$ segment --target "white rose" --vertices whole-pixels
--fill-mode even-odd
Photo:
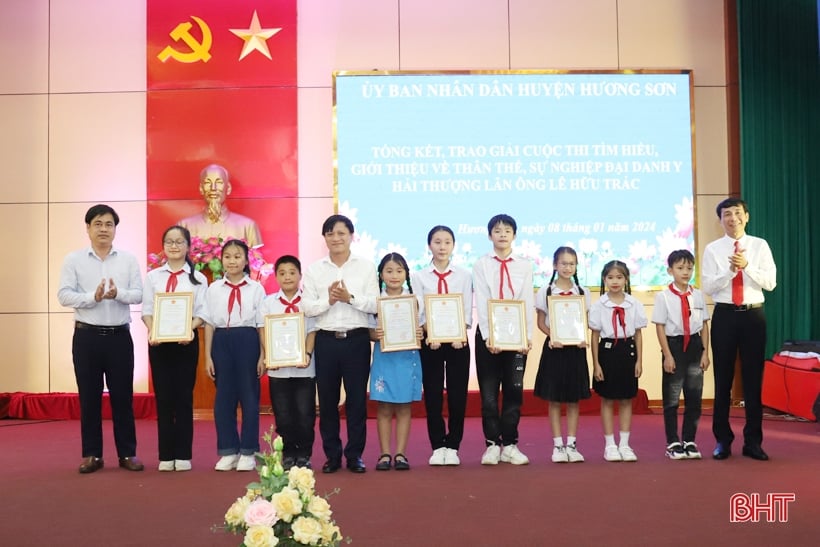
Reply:
[[[289,472],[289,487],[297,489],[306,496],[312,495],[315,484],[315,478],[311,469],[299,467],[292,467]]]
[[[329,504],[325,498],[318,496],[313,496],[308,504],[307,511],[316,518],[322,521],[329,521],[332,512]]]
[[[278,543],[278,538],[275,537],[273,529],[267,526],[252,526],[247,531],[244,537],[243,542],[246,547],[275,547]]]
[[[271,502],[276,510],[277,515],[285,522],[291,522],[294,516],[302,512],[303,504],[298,491],[289,487],[285,487],[278,493],[272,495]]]
[[[244,515],[251,502],[247,497],[237,498],[237,499],[231,506],[225,514],[225,522],[230,526],[240,526],[244,525]]]
[[[293,539],[300,543],[310,545],[318,545],[322,540],[322,534],[323,528],[321,523],[315,519],[308,517],[299,517],[292,523]]]
[[[328,521],[322,523],[322,540],[324,544],[330,544],[334,542],[340,542],[342,538],[341,532],[339,528],[335,523]]]

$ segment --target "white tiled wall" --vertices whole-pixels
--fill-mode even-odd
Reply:
[[[116,242],[145,261],[146,175],[145,158],[146,0],[1,0],[0,11],[0,155],[4,181],[0,187],[0,228],[6,236],[5,266],[0,274],[0,391],[75,391],[70,352],[71,313],[55,302],[59,270],[64,254],[87,243],[82,218],[87,207],[96,202],[111,202],[122,218]],[[700,245],[719,234],[713,206],[728,193],[724,25],[723,2],[716,0],[413,0],[298,0],[299,165],[300,255],[306,264],[324,254],[319,225],[333,209],[332,128],[332,74],[333,70],[488,69],[560,68],[567,69],[682,68],[694,69],[697,179],[696,218]],[[645,332],[644,376],[640,383],[652,399],[660,399],[659,351],[652,328]],[[137,349],[137,391],[148,390],[144,332],[135,309],[133,330]],[[534,377],[541,340],[537,340],[527,375],[528,386]],[[639,295],[651,314],[652,294]],[[707,380],[705,397],[712,397],[712,379]]]

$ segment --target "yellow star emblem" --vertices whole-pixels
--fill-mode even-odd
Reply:
[[[255,9],[253,15],[249,29],[229,29],[231,33],[244,40],[244,45],[238,60],[241,60],[254,50],[257,50],[269,59],[272,59],[266,40],[282,30],[281,28],[271,28],[263,29],[260,24],[257,12]]]

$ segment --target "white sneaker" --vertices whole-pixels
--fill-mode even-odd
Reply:
[[[445,460],[447,449],[446,447],[441,447],[434,450],[431,456],[428,461],[430,466],[441,466],[445,465]]]
[[[618,449],[620,453],[623,462],[636,462],[638,458],[632,448],[628,446],[620,447]]]
[[[617,446],[615,444],[606,446],[604,456],[604,460],[611,462],[618,462],[623,461],[622,455]]]
[[[525,465],[529,463],[528,457],[519,450],[516,444],[515,444],[505,446],[501,452],[500,459],[501,462],[509,463],[515,465]]]
[[[683,449],[686,455],[686,459],[701,459],[702,455],[697,446],[694,442],[688,441],[689,442],[684,442]]]
[[[565,447],[563,446],[554,446],[551,458],[552,463],[566,463],[569,461],[567,452]]]
[[[188,471],[192,470],[191,460],[175,460],[174,462],[175,470],[179,472]]]
[[[172,460],[168,461],[160,461],[158,467],[158,471],[163,472],[174,471],[174,462],[175,461]]]
[[[237,463],[239,459],[239,454],[235,454],[231,455],[222,456],[215,465],[214,469],[218,471],[229,471],[234,469],[237,467]]]
[[[236,471],[253,471],[256,467],[255,456],[251,455],[241,455],[236,466]]]
[[[577,449],[574,443],[566,446],[566,452],[567,458],[570,463],[579,463],[585,461],[584,457]]]
[[[444,459],[444,465],[451,466],[457,466],[461,464],[460,459],[458,455],[458,451],[456,449],[446,448]]]
[[[683,447],[680,442],[672,442],[666,447],[665,454],[666,457],[673,460],[678,460],[685,459],[688,457]]]
[[[481,459],[481,465],[498,465],[501,454],[501,447],[492,443],[491,445],[487,447]]]

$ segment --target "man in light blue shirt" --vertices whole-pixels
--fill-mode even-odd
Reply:
[[[82,462],[79,468],[79,473],[93,473],[103,467],[102,408],[103,381],[107,385],[111,404],[115,440],[120,467],[133,471],[142,471],[143,465],[136,457],[136,439],[133,409],[133,386],[134,358],[133,343],[130,333],[130,305],[140,303],[142,298],[142,282],[138,262],[134,256],[112,246],[120,216],[109,205],[99,204],[88,209],[85,220],[91,247],[70,253],[65,259],[61,270],[58,298],[61,305],[74,308],[75,329],[72,344],[72,351],[81,409]]]

